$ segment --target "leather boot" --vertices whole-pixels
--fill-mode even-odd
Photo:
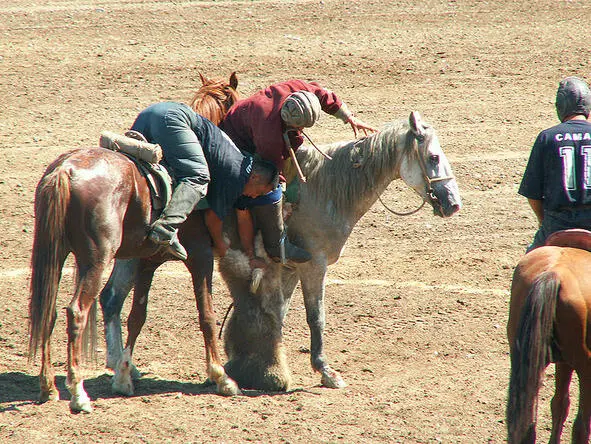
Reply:
[[[182,260],[187,260],[187,252],[178,239],[178,228],[187,218],[205,194],[206,186],[202,185],[195,185],[185,182],[180,182],[174,190],[171,198],[158,220],[155,221],[147,237],[157,244],[165,247],[165,251]]]
[[[291,261],[295,263],[303,263],[311,260],[311,254],[305,250],[291,243],[287,238],[283,222],[282,211],[282,200],[277,203],[253,207],[251,209],[256,221],[257,226],[261,229],[265,249],[271,258],[275,261],[284,263],[281,252],[281,244],[283,241],[284,249],[284,256],[285,261]]]

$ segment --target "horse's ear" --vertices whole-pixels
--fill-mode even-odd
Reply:
[[[412,111],[409,117],[409,122],[411,130],[415,135],[416,136],[421,136],[424,132],[424,127],[420,114],[416,111]]]
[[[238,81],[237,77],[236,72],[232,72],[230,76],[229,83],[231,87],[235,90],[237,90],[238,85]]]
[[[200,72],[199,71],[199,75],[201,79],[202,83],[203,86],[209,83],[209,80]]]

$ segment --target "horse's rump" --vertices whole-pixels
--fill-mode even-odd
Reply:
[[[508,442],[533,442],[535,438],[536,415],[538,395],[545,368],[551,362],[556,362],[554,401],[552,405],[553,418],[552,435],[558,442],[568,411],[568,393],[572,372],[576,371],[579,375],[580,395],[586,397],[591,392],[588,363],[591,355],[588,344],[588,325],[591,303],[591,254],[583,249],[557,246],[542,246],[527,253],[520,261],[515,270],[512,282],[509,321],[507,327],[511,356],[511,372],[507,410]],[[573,442],[588,442],[589,415],[580,410],[573,426]],[[565,239],[573,239],[568,233]],[[552,242],[559,242],[559,237]]]

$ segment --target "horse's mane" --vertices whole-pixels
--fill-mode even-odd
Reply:
[[[203,84],[193,97],[189,104],[194,111],[212,121],[215,125],[219,125],[225,116],[228,110],[239,98],[237,91],[228,83],[224,81],[214,81],[201,76]]]
[[[401,159],[415,146],[416,140],[411,131],[408,120],[400,120],[388,124],[379,132],[360,140],[336,143],[322,147],[322,150],[331,156],[333,160],[328,160],[311,147],[300,148],[297,152],[298,160],[306,176],[309,193],[315,199],[331,202],[335,210],[348,212],[364,196],[371,195],[374,201],[392,180],[398,177]]]

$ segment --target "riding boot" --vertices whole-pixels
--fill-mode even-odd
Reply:
[[[279,262],[284,258],[287,261],[291,261],[295,263],[303,263],[311,260],[311,254],[305,250],[291,243],[284,234],[285,232],[282,215],[282,201],[275,202],[277,203],[253,207],[251,209],[256,221],[257,226],[261,229],[265,249],[269,255],[274,261]],[[283,258],[281,252],[281,242],[284,246],[284,253]]]
[[[157,244],[165,247],[165,251],[180,259],[187,260],[187,252],[178,239],[178,227],[184,222],[203,196],[205,195],[206,185],[195,185],[185,182],[180,182],[174,190],[170,200],[164,209],[158,220],[155,221],[147,237]]]

